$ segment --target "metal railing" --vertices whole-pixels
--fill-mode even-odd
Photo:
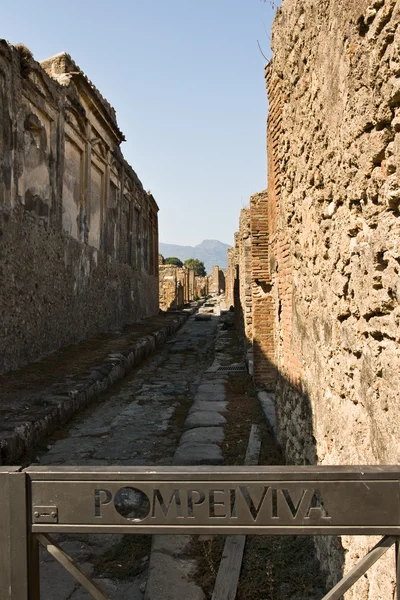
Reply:
[[[353,467],[247,467],[99,467],[36,467],[23,470],[17,467],[0,467],[0,600],[40,600],[39,544],[43,545],[95,598],[103,600],[108,597],[50,537],[52,533],[196,534],[251,535],[377,535],[385,536],[322,600],[338,600],[392,545],[396,544],[396,574],[399,583],[400,489],[400,466]],[[399,586],[396,597],[400,599]]]

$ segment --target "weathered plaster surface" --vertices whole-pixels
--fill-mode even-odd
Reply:
[[[76,342],[91,335],[158,312],[158,248],[157,205],[150,193],[145,192],[137,176],[124,159],[119,146],[124,137],[118,128],[113,109],[67,54],[63,53],[40,63],[35,62],[26,48],[12,46],[0,40],[0,310],[2,325],[0,332],[0,373],[17,368],[64,345]]]

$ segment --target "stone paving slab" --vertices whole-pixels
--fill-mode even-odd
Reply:
[[[221,383],[213,382],[209,381],[211,382],[203,383],[199,386],[198,391],[200,393],[217,393],[224,394],[225,390],[225,386]]]
[[[207,402],[219,402],[224,400],[225,399],[225,395],[223,393],[219,392],[201,392],[196,394],[196,401]]]
[[[144,600],[178,600],[204,600],[205,596],[201,588],[192,581],[191,577],[195,568],[195,564],[187,559],[182,560],[160,552],[152,555],[157,557],[156,561],[149,567],[149,577],[147,583]],[[178,561],[179,563],[179,569],[175,568]]]
[[[196,400],[193,404],[189,411],[189,415],[190,414],[196,411],[210,411],[223,412],[227,410],[228,403],[225,401],[208,401]]]
[[[22,369],[0,376],[0,465],[9,465],[16,464],[43,438],[60,426],[64,424],[117,381],[122,378],[166,341],[167,337],[171,335],[187,320],[189,312],[168,314],[147,319],[140,323],[128,326],[122,331],[115,332],[96,337],[62,350]]]
[[[179,446],[175,453],[173,464],[176,466],[203,465],[221,465],[224,461],[221,449],[217,444],[210,443],[206,444],[196,443],[184,443]]]
[[[185,422],[184,429],[191,429],[197,427],[207,427],[218,426],[226,424],[226,419],[216,411],[195,411],[189,415]]]
[[[184,432],[181,438],[180,442],[181,444],[190,443],[194,444],[197,443],[203,444],[212,443],[221,443],[224,439],[224,432],[222,427],[196,427],[198,428],[189,429]]]

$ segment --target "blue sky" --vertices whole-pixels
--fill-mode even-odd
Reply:
[[[46,0],[19,0],[18,10],[9,2],[2,5],[0,36],[15,44],[21,42],[28,46],[36,59],[40,60],[62,51],[67,51],[117,111],[118,122],[127,139],[122,145],[123,152],[146,188],[152,191],[160,207],[159,220],[160,242],[195,245],[206,239],[215,239],[232,244],[241,208],[247,205],[250,195],[266,187],[265,125],[267,114],[267,102],[263,72],[265,61],[256,45],[259,40],[266,55],[270,55],[269,38],[274,9],[260,0],[104,0],[70,0],[66,3]]]

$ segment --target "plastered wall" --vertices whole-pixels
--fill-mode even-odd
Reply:
[[[158,311],[158,244],[157,205],[151,194],[146,192],[136,174],[123,158],[120,145],[124,138],[118,127],[114,110],[68,55],[64,53],[38,64],[25,47],[14,47],[1,40],[0,45],[0,329],[0,373],[17,368],[61,347],[114,327],[154,314]]]

